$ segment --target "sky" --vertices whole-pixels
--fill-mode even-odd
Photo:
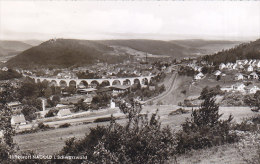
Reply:
[[[260,1],[161,1],[82,1],[84,0],[73,1],[69,0],[65,1],[46,1],[38,0],[14,1],[0,0],[0,40],[29,40],[33,39],[42,40],[47,40],[53,38],[68,38],[92,40],[113,39],[154,39],[163,40],[186,39],[249,40],[254,40],[260,37]]]

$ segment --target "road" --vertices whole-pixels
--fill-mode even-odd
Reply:
[[[176,73],[172,74],[172,75],[169,80],[170,81],[169,85],[165,87],[166,89],[166,91],[159,95],[155,97],[145,101],[145,103],[151,102],[155,103],[159,101],[164,99],[164,97],[165,97],[173,91],[175,85],[175,81],[178,75],[177,71]]]

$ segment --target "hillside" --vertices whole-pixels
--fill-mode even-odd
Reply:
[[[166,41],[154,40],[148,40],[134,39],[132,40],[110,40],[98,41],[98,42],[111,46],[118,46],[129,47],[129,48],[144,52],[145,52],[156,55],[164,55],[176,58],[181,58],[190,56],[194,56],[195,54],[199,52],[200,51],[193,48],[192,49],[184,47],[180,45],[175,44],[171,42]]]
[[[203,57],[203,59],[211,63],[213,63],[217,65],[221,63],[235,62],[236,60],[247,59],[260,59],[260,39],[257,40],[249,43],[244,43],[237,46],[233,48],[216,53],[212,55],[208,55]]]
[[[193,39],[190,39],[186,40],[175,40],[169,41],[175,44],[183,46],[190,49],[194,48],[200,51],[201,55],[206,54],[211,54],[215,53],[224,49],[228,49],[232,48],[241,43],[240,41],[234,41],[216,40],[211,40]]]
[[[13,55],[17,54],[23,51],[32,47],[32,45],[25,43],[24,43],[20,41],[0,41],[0,56],[4,56]]]
[[[38,46],[33,47],[21,53],[8,61],[5,65],[12,67],[24,67],[47,66],[51,66],[53,65],[63,67],[67,67],[75,65],[92,64],[99,61],[106,61],[110,63],[113,62],[117,62],[121,61],[123,57],[113,56],[108,58],[103,55],[109,51],[113,51],[113,48],[107,46],[99,43],[95,41],[82,40],[62,39],[58,39],[56,40],[50,40],[43,43]]]
[[[40,40],[24,40],[23,42],[33,46],[36,46],[44,42]]]

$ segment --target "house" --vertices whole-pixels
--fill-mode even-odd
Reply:
[[[15,101],[13,102],[7,103],[7,105],[10,109],[14,111],[18,110],[22,110],[22,105],[19,101]]]
[[[245,66],[241,65],[240,64],[239,69],[244,69],[244,67]]]
[[[224,63],[223,64],[222,62],[219,66],[220,71],[221,70],[227,67],[226,66]]]
[[[242,83],[236,83],[238,84],[232,85],[232,87],[234,91],[243,92],[245,91],[245,85]]]
[[[256,86],[253,86],[249,91],[250,94],[255,94],[259,89],[260,91],[260,88]]]
[[[229,92],[233,90],[233,88],[231,87],[223,87],[222,86],[221,91],[224,91]]]
[[[4,137],[4,134],[2,129],[0,132],[0,139]]]
[[[199,71],[199,73],[202,69],[203,68],[199,66],[195,66],[194,69],[195,71]]]
[[[241,65],[245,62],[242,60],[236,60],[236,64]]]
[[[66,116],[71,114],[71,113],[70,109],[63,109],[59,110],[59,112],[57,114],[58,117],[61,117]]]
[[[258,74],[256,72],[252,72],[249,76],[250,79],[259,79]]]
[[[217,76],[221,75],[221,71],[218,70],[214,72],[214,75]]]
[[[91,104],[91,103],[93,99],[93,97],[90,97],[86,98],[83,102],[87,104]]]
[[[256,62],[258,62],[254,59],[251,65],[254,67],[256,66]]]
[[[260,66],[260,60],[256,62],[256,66],[259,68]]]
[[[21,115],[12,116],[11,121],[11,125],[25,125],[26,123],[26,122],[25,118],[23,114],[19,114]]]
[[[248,65],[251,65],[253,61],[254,60],[250,60],[248,63]]]
[[[235,79],[238,80],[243,80],[244,78],[244,76],[240,73],[239,73],[235,75]]]
[[[229,70],[232,70],[233,69],[233,65],[235,64],[231,63],[228,63],[227,66]]]
[[[8,68],[7,67],[3,67],[2,70],[3,71],[8,71]]]
[[[115,85],[111,86],[108,88],[112,89],[112,94],[115,95],[120,93],[124,93],[128,91],[130,91],[130,86],[120,85]]]
[[[199,80],[203,78],[204,76],[204,74],[200,72],[199,74],[198,72],[197,76],[196,74],[194,78],[196,80]]]
[[[253,70],[253,68],[250,64],[249,67],[247,69],[248,72],[252,72]]]
[[[68,105],[61,104],[57,104],[56,107],[56,108],[60,109],[68,107]]]
[[[238,65],[235,63],[232,68],[232,69],[236,69]]]
[[[87,88],[85,89],[78,89],[77,92],[83,94],[91,94],[96,93],[94,92],[98,89],[92,88]]]
[[[155,86],[149,86],[149,90],[154,91],[156,89]]]
[[[110,108],[112,108],[112,109],[116,107],[115,104],[116,103],[111,100],[110,104]]]

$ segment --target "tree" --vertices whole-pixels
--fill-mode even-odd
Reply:
[[[11,163],[9,157],[9,155],[13,154],[15,145],[13,142],[13,137],[15,133],[11,125],[11,119],[12,113],[10,109],[6,107],[6,105],[1,104],[0,107],[0,131],[2,132],[3,136],[4,137],[0,138],[0,163]]]
[[[25,117],[25,118],[27,121],[31,121],[35,119],[36,119],[36,113],[35,113],[37,110],[35,107],[27,105],[23,106],[23,108],[21,112],[22,112]]]
[[[257,91],[253,96],[251,95],[246,95],[244,98],[244,102],[251,107],[255,108],[251,110],[255,111],[259,111],[260,109],[260,91]]]
[[[81,110],[83,110],[87,111],[89,109],[88,105],[84,103],[84,99],[80,99],[82,100],[79,100],[75,106],[74,111],[77,112]]]
[[[49,87],[44,90],[44,95],[46,98],[50,98],[50,97],[52,94],[52,89]]]
[[[37,97],[39,93],[38,87],[35,83],[29,82],[24,82],[19,90],[18,90],[22,98],[23,97]]]
[[[221,76],[219,74],[216,79],[217,81],[221,80]]]

